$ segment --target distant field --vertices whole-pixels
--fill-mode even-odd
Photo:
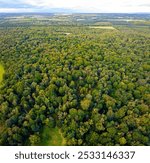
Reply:
[[[99,29],[106,29],[115,30],[115,28],[111,26],[91,26],[88,28]]]
[[[4,67],[3,69],[2,65],[0,65],[0,83],[2,81],[4,72]]]

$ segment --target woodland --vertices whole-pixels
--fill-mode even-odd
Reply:
[[[86,24],[39,25],[39,24],[11,26],[6,24],[0,27],[0,145],[8,145],[12,146],[25,145],[53,145],[106,146],[133,146],[150,145],[150,78],[150,27],[147,22],[145,26],[137,23],[137,21],[130,25],[115,25],[106,23],[110,28],[105,28],[105,23],[99,28],[99,24]]]

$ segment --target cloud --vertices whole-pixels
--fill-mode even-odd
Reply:
[[[145,7],[150,7],[150,3],[148,4],[141,4],[138,6]]]
[[[6,9],[12,8],[12,10],[22,8],[32,8],[33,10],[37,9],[40,11],[51,11],[51,9],[56,9],[54,8],[62,9],[85,12],[149,12],[150,10],[150,0],[6,0],[0,0],[0,8],[8,8]]]
[[[19,13],[32,12],[36,12],[36,10],[32,8],[0,8],[0,13]]]
[[[0,8],[7,8],[5,9],[12,8],[31,8],[35,6],[32,6],[29,4],[24,3],[24,1],[18,0],[13,0],[15,1],[10,0],[4,1],[6,0],[0,0]]]

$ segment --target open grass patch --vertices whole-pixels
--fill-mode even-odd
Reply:
[[[62,146],[66,144],[66,142],[62,134],[60,129],[58,127],[52,128],[51,128],[47,126],[43,128],[43,131],[41,135],[41,140],[39,145],[42,146]]]
[[[0,65],[0,83],[1,83],[3,79],[4,69],[2,65]]]

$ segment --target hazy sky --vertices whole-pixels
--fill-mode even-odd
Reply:
[[[134,12],[150,12],[150,0],[0,0],[0,12],[51,12],[55,11],[62,12],[94,12],[98,13],[109,12],[115,12],[115,13],[119,12],[123,13]]]

